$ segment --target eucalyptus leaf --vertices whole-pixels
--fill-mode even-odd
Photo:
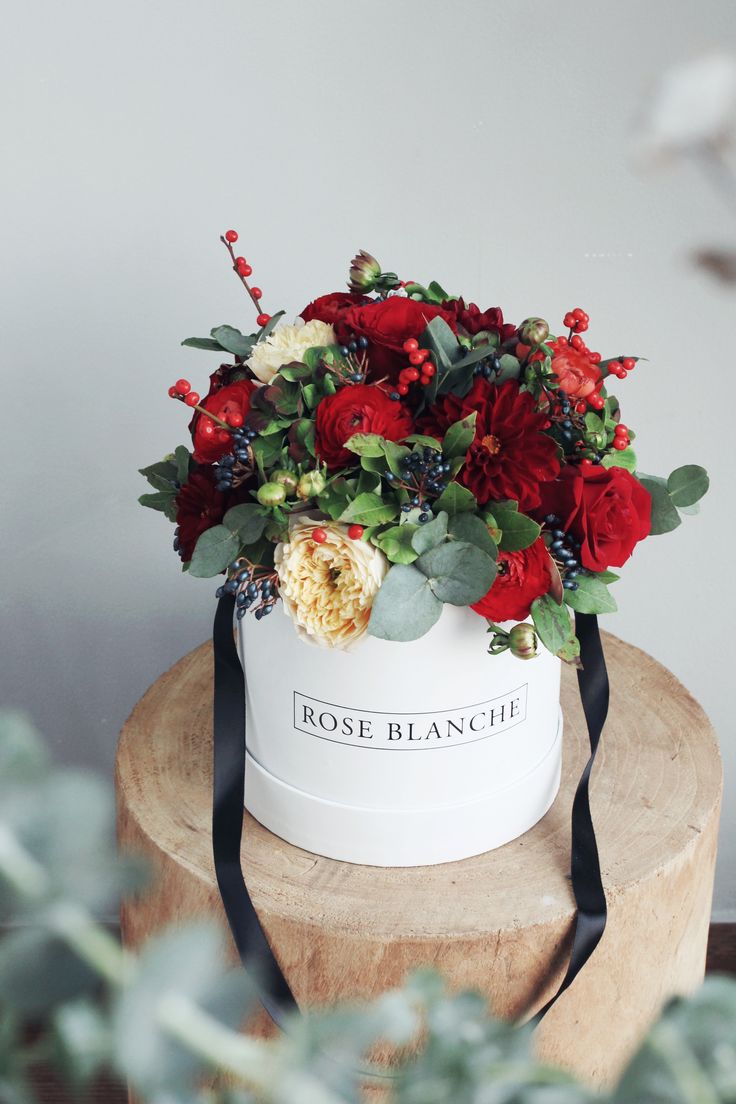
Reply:
[[[367,632],[378,638],[397,641],[408,641],[417,639],[426,634],[438,620],[442,611],[442,603],[432,592],[427,577],[413,565],[395,564],[388,572],[374,600]]]
[[[204,531],[198,538],[190,564],[190,574],[196,577],[205,578],[211,578],[224,571],[228,564],[237,556],[239,549],[238,536],[223,524],[219,524]]]
[[[228,351],[219,342],[210,338],[202,338],[192,337],[186,339],[181,342],[182,346],[190,347],[202,350],[222,352]]]
[[[224,349],[233,355],[244,358],[249,356],[252,351],[255,341],[253,337],[244,335],[237,329],[228,325],[222,325],[212,329],[211,336]]]
[[[496,574],[496,565],[493,559],[474,545],[457,542],[448,542],[440,545],[422,554],[416,562],[416,567],[428,578],[432,591],[440,601],[460,606],[469,605],[478,601],[488,593]]]
[[[392,520],[398,515],[398,507],[396,503],[387,503],[378,495],[374,493],[362,493],[357,496],[346,508],[340,516],[340,521],[347,523],[357,523],[365,525],[378,525]]]
[[[699,501],[707,492],[709,488],[709,478],[705,469],[698,465],[685,465],[674,470],[670,475],[667,481],[667,489],[673,504],[677,507],[690,507]]]
[[[515,356],[505,353],[499,358],[500,364],[500,369],[496,374],[495,381],[500,384],[509,380],[518,379],[521,371],[520,361]]]
[[[448,529],[448,516],[446,512],[442,511],[431,521],[418,526],[412,538],[412,546],[417,554],[422,554],[445,541]]]
[[[255,503],[244,503],[235,506],[228,510],[223,519],[223,525],[239,538],[239,543],[246,546],[254,543],[261,537],[268,521],[268,514],[264,512],[262,507]]]
[[[451,539],[474,545],[495,560],[497,556],[497,546],[491,535],[488,525],[479,517],[471,512],[456,514],[449,520],[448,533]]]
[[[639,481],[649,493],[651,497],[651,535],[659,535],[673,530],[681,524],[681,518],[666,488],[661,482],[645,477],[639,477]]]

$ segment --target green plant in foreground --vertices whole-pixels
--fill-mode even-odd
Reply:
[[[709,979],[692,999],[674,1001],[643,1043],[614,1092],[601,1097],[561,1072],[539,1064],[531,1055],[531,1030],[491,1019],[478,993],[448,994],[439,975],[425,970],[364,1008],[342,1007],[296,1017],[276,1040],[251,1039],[237,1030],[258,1000],[252,982],[243,971],[230,969],[218,928],[191,923],[152,939],[139,955],[125,951],[95,919],[142,882],[140,867],[114,852],[112,798],[105,783],[86,773],[52,768],[42,741],[21,715],[0,713],[0,920],[5,930],[0,942],[0,1103],[29,1104],[36,1100],[29,1076],[40,1061],[55,1066],[77,1099],[103,1070],[129,1083],[143,1102],[162,1104],[358,1104],[367,1063],[363,1056],[380,1039],[408,1049],[388,1085],[392,1104],[660,1104],[718,1104],[736,1101],[736,983],[724,978]],[[413,1053],[407,1047],[423,1028],[421,1050]]]

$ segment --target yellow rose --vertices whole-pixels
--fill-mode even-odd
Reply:
[[[265,384],[269,383],[280,367],[289,363],[302,361],[305,351],[310,348],[333,345],[337,342],[333,326],[317,320],[313,320],[300,326],[292,325],[284,325],[276,327],[269,336],[255,345],[247,363],[258,380]]]
[[[388,570],[388,563],[382,552],[365,541],[349,539],[345,525],[328,521],[315,521],[313,517],[303,515],[292,518],[288,542],[277,545],[274,562],[280,578],[279,591],[286,611],[293,620],[298,635],[306,640],[323,646],[347,649],[366,633],[373,600]],[[326,539],[319,544],[311,537],[315,527],[325,531]]]

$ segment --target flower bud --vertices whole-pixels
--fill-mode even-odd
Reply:
[[[267,482],[258,489],[257,496],[258,502],[265,506],[270,507],[281,505],[286,500],[286,491],[284,487],[278,483],[272,482]]]
[[[288,495],[291,495],[297,490],[298,478],[295,473],[285,469],[276,469],[271,474],[271,482],[278,484],[284,487]]]
[[[508,632],[509,649],[514,656],[521,659],[530,659],[537,655],[537,635],[533,626],[527,623],[518,623]]]
[[[297,494],[300,498],[305,500],[316,496],[322,493],[326,486],[326,480],[324,475],[316,469],[305,473],[300,477],[297,487]]]
[[[546,341],[549,335],[549,325],[544,319],[537,317],[530,317],[523,321],[519,328],[519,334],[523,343],[531,346],[538,345]]]
[[[348,285],[351,291],[358,293],[366,293],[375,289],[378,279],[381,275],[381,266],[375,258],[364,250],[360,250],[351,263]]]

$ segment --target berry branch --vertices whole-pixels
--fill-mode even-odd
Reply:
[[[230,229],[220,236],[220,240],[225,246],[231,258],[233,270],[239,278],[250,298],[258,313],[257,324],[262,327],[267,324],[271,316],[261,310],[260,300],[262,296],[261,288],[251,287],[247,279],[252,273],[252,268],[243,257],[236,257],[233,246],[238,240],[237,231]]]

